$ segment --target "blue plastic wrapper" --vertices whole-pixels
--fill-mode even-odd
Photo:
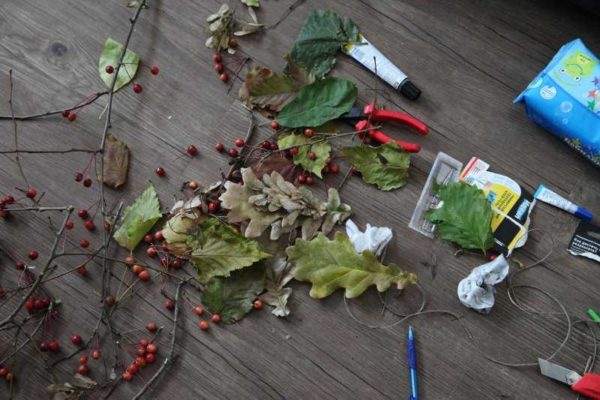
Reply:
[[[563,46],[544,69],[515,100],[515,103],[523,102],[529,117],[535,122],[560,138],[595,164],[600,167],[600,61],[593,53],[589,51],[579,38]]]

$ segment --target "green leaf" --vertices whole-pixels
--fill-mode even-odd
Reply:
[[[114,234],[114,238],[121,246],[133,251],[144,236],[162,216],[160,209],[160,203],[154,187],[151,182],[147,189],[137,198],[133,204],[127,207],[124,211],[121,224]]]
[[[484,192],[476,187],[468,185],[462,182],[437,187],[437,195],[442,202],[440,208],[430,210],[424,215],[427,219],[437,225],[437,229],[442,238],[455,243],[464,249],[481,249],[484,253],[493,246],[494,240],[491,225],[493,213],[491,205],[485,196]]]
[[[233,272],[229,278],[214,278],[205,288],[201,297],[201,301],[204,306],[211,313],[220,315],[224,323],[232,323],[241,319],[253,308],[253,302],[264,289],[264,269],[262,265],[258,265],[238,271]]]
[[[335,12],[318,10],[311,13],[304,24],[293,46],[290,54],[292,63],[301,64],[305,66],[309,72],[313,73],[317,78],[321,78],[327,74],[335,64],[335,55],[347,41],[356,41],[358,34],[358,27],[350,20],[346,18],[342,19]]]
[[[241,0],[241,2],[249,7],[260,7],[260,3],[259,0]]]
[[[361,174],[364,181],[371,184],[375,184],[379,189],[386,191],[403,187],[407,183],[408,171],[410,164],[410,155],[399,147],[395,142],[389,142],[379,147],[365,146],[360,146],[343,148],[342,152]]]
[[[244,82],[240,88],[239,93],[239,97],[248,107],[253,108],[255,107],[271,111],[278,112],[295,97],[298,87],[289,76],[282,74],[275,73],[266,67],[258,67],[250,70],[247,74]]]
[[[233,271],[247,267],[262,259],[270,257],[270,254],[261,251],[258,242],[248,239],[232,230],[229,226],[222,223],[217,218],[211,218],[199,224],[200,233],[197,238],[189,237],[188,241],[192,250],[190,255],[192,263],[198,268],[199,279],[202,283],[206,283],[216,276],[227,277]]]
[[[105,71],[106,66],[111,65],[116,72],[123,48],[122,44],[110,38],[107,38],[104,48],[100,56],[99,63],[99,74],[108,89],[112,88],[113,79],[115,79],[115,73],[109,74]],[[140,60],[139,55],[128,49],[123,60],[123,64],[119,71],[114,88],[114,93],[122,87],[130,83],[135,76],[137,72]]]
[[[321,139],[314,139],[305,137],[303,134],[291,134],[287,135],[280,135],[278,138],[278,145],[279,149],[288,149],[297,147],[298,153],[293,157],[293,161],[296,165],[300,165],[306,170],[322,178],[322,169],[326,166],[328,157],[330,156],[331,148],[330,144],[326,141],[321,141]],[[314,152],[317,157],[313,160],[308,158],[308,152]],[[308,145],[306,144],[312,142],[317,142],[314,144]]]
[[[380,263],[372,252],[366,251],[358,254],[348,237],[337,231],[333,240],[329,240],[322,232],[314,239],[309,241],[300,239],[296,240],[294,245],[286,249],[289,261],[295,263],[294,278],[300,281],[308,281],[312,283],[310,296],[314,298],[323,298],[329,296],[335,289],[344,288],[346,298],[353,298],[359,296],[371,285],[375,285],[379,292],[385,291],[394,283],[399,289],[416,282],[416,276],[411,273],[401,271],[394,265],[387,266]]]
[[[337,118],[351,109],[356,100],[357,94],[357,89],[354,83],[349,80],[340,78],[325,78],[303,87],[299,91],[296,97],[280,111],[277,119],[281,126],[290,128],[309,127],[315,127]]]

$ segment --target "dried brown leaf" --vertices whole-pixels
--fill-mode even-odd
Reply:
[[[112,188],[117,189],[125,185],[127,177],[129,162],[129,150],[127,144],[117,138],[111,134],[107,134],[106,143],[103,154],[104,160],[104,169],[103,176],[105,185]]]

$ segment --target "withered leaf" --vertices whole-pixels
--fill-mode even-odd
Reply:
[[[117,138],[109,133],[107,136],[103,155],[104,159],[104,169],[103,176],[105,185],[112,188],[117,189],[125,185],[127,178],[129,159],[129,150],[127,144]]]

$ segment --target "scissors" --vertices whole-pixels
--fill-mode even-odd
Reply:
[[[566,384],[570,386],[572,390],[593,400],[600,400],[600,375],[598,374],[586,373],[582,376],[576,372],[543,359],[538,359],[541,373],[543,375]]]
[[[417,153],[422,149],[419,144],[404,141],[392,138],[380,130],[374,129],[374,125],[369,121],[384,122],[389,122],[407,126],[411,128],[422,135],[426,135],[429,131],[428,127],[421,121],[403,112],[381,109],[377,108],[374,102],[366,105],[362,108],[355,106],[347,113],[342,115],[340,119],[354,124],[356,130],[361,132],[358,136],[363,137],[368,136],[379,143],[384,144],[393,141],[401,148],[408,152]]]

